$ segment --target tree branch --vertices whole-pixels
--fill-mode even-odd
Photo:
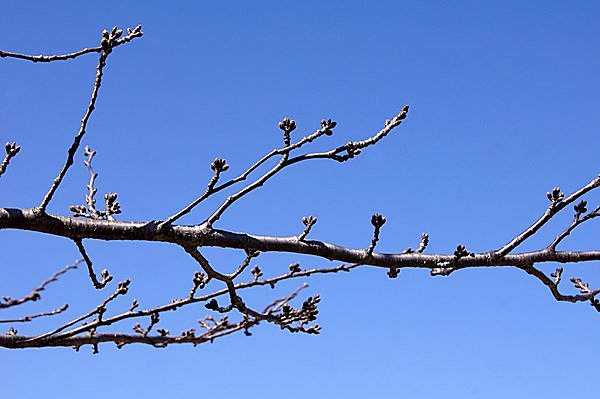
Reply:
[[[80,127],[68,152],[67,160],[45,196],[39,206],[38,211],[45,214],[46,208],[62,181],[68,170],[73,163],[73,159],[82,139],[86,132],[86,127],[89,119],[95,108],[95,106],[101,84],[103,73],[107,58],[114,47],[131,40],[142,35],[141,26],[138,26],[120,41],[119,39],[123,31],[113,28],[110,34],[105,30],[102,35],[102,40],[101,44],[102,50],[100,54],[96,75],[90,100],[86,111],[81,121]]]

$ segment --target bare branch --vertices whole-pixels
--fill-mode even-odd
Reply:
[[[309,233],[310,233],[311,229],[316,222],[317,222],[317,218],[312,216],[304,217],[302,218],[302,222],[305,226],[305,228],[303,232],[298,236],[298,240],[300,241],[304,240]]]
[[[86,111],[81,121],[80,127],[69,150],[66,162],[43,199],[38,208],[38,212],[45,213],[46,208],[62,181],[68,170],[73,163],[73,159],[82,139],[86,132],[86,127],[89,119],[94,109],[101,83],[104,69],[108,55],[111,53],[113,48],[119,45],[142,35],[141,26],[138,26],[125,37],[119,41],[122,31],[113,28],[110,34],[105,30],[102,35],[102,40],[101,44],[102,50],[100,54],[96,75],[90,100]]]
[[[33,315],[15,319],[0,319],[0,323],[8,323],[25,322],[29,322],[36,318],[56,315],[61,313],[68,309],[68,304],[66,304],[61,307],[48,312],[44,312]]]
[[[560,190],[554,189],[552,193],[547,193],[551,203],[544,214],[539,219],[523,232],[517,236],[504,246],[493,252],[494,256],[502,257],[508,254],[524,241],[534,234],[556,214],[588,192],[600,186],[600,173],[592,181],[569,196],[563,199],[564,196],[561,196]]]
[[[559,243],[565,238],[577,227],[583,223],[596,217],[600,216],[600,206],[596,207],[593,211],[581,218],[581,215],[587,211],[586,206],[587,202],[582,200],[579,204],[574,207],[576,212],[574,218],[573,222],[560,234],[556,237],[552,243],[548,247],[548,249],[554,251]]]
[[[371,256],[375,248],[377,243],[379,240],[379,236],[381,227],[385,224],[386,218],[379,214],[374,214],[371,219],[371,223],[374,227],[374,231],[373,236],[371,243],[369,247],[366,251],[366,256],[369,257]]]
[[[99,53],[104,50],[104,46],[100,46],[91,48],[86,48],[72,53],[61,55],[39,55],[35,56],[23,54],[14,53],[0,50],[0,58],[14,58],[26,60],[38,63],[43,63],[73,59],[89,53]],[[111,44],[113,48],[117,47],[132,40],[137,37],[141,37],[143,33],[141,30],[141,25],[139,25],[132,30],[128,28],[126,37],[118,38]]]
[[[299,141],[293,144],[287,145],[282,148],[273,150],[264,156],[240,175],[216,187],[210,183],[204,193],[179,212],[166,219],[161,225],[161,227],[174,223],[178,219],[191,211],[195,207],[211,195],[219,192],[241,181],[245,181],[250,174],[259,167],[274,156],[288,153],[303,146],[304,145],[311,142],[324,135],[333,135],[332,129],[338,124],[330,120],[322,120],[320,129],[310,135],[304,137]]]
[[[107,269],[103,269],[101,272],[102,281],[98,281],[97,277],[93,270],[93,266],[92,262],[87,253],[81,239],[74,239],[74,241],[87,266],[88,270],[89,276],[93,284],[96,289],[101,289],[105,287],[108,282],[112,281],[113,277],[114,276],[110,275]]]
[[[203,193],[187,206],[163,221],[127,222],[114,220],[113,215],[121,212],[115,192],[104,195],[105,210],[96,208],[96,173],[91,165],[96,153],[86,146],[84,163],[89,173],[85,205],[71,206],[72,217],[48,214],[46,209],[73,162],[96,104],[107,58],[114,48],[142,35],[141,26],[128,31],[126,36],[116,28],[103,32],[100,46],[65,55],[37,56],[0,52],[0,57],[12,57],[37,62],[47,62],[70,59],[94,52],[100,54],[90,100],[67,155],[67,159],[39,207],[30,209],[0,209],[0,229],[17,229],[64,237],[74,241],[87,266],[89,277],[96,289],[104,288],[113,278],[106,269],[101,272],[99,281],[83,243],[84,239],[166,242],[180,246],[200,267],[195,271],[189,291],[168,303],[142,310],[135,298],[127,311],[112,316],[106,314],[109,304],[128,292],[130,279],[120,282],[117,289],[92,310],[36,336],[21,335],[13,328],[0,336],[0,346],[11,348],[70,346],[78,349],[83,345],[91,345],[96,354],[101,342],[114,342],[119,348],[132,342],[162,347],[177,343],[201,344],[242,330],[248,336],[251,328],[264,321],[292,333],[318,334],[321,328],[314,323],[318,313],[319,294],[306,298],[299,308],[291,304],[307,283],[289,294],[257,307],[248,305],[241,296],[252,287],[275,287],[279,282],[322,274],[347,272],[359,266],[371,266],[386,269],[389,278],[396,278],[403,268],[425,269],[433,275],[447,276],[461,269],[488,267],[516,267],[535,277],[550,290],[556,301],[588,302],[600,312],[599,290],[591,289],[588,283],[574,277],[570,280],[579,293],[568,295],[558,291],[564,268],[559,267],[548,276],[535,265],[550,262],[566,263],[600,261],[600,251],[556,251],[556,247],[578,226],[600,215],[600,207],[588,213],[584,200],[575,205],[573,221],[545,248],[529,252],[513,253],[519,245],[533,235],[564,208],[600,185],[600,175],[568,197],[557,187],[547,193],[550,204],[545,213],[528,228],[499,249],[480,253],[472,253],[461,243],[447,253],[425,254],[430,237],[423,233],[417,250],[410,248],[398,253],[375,253],[386,218],[378,214],[372,215],[373,235],[368,249],[354,249],[323,241],[305,239],[318,219],[311,216],[303,218],[304,230],[297,236],[282,237],[264,236],[213,229],[214,225],[234,203],[265,184],[272,177],[290,165],[314,159],[328,159],[345,162],[359,155],[364,149],[379,143],[406,118],[409,108],[405,106],[375,134],[360,141],[353,141],[324,152],[301,152],[292,157],[292,152],[321,137],[332,135],[337,122],[322,120],[320,129],[292,144],[292,133],[298,128],[294,120],[285,118],[278,124],[284,145],[268,153],[235,178],[222,182],[222,175],[230,167],[224,159],[217,158],[210,165],[213,173]],[[251,260],[263,252],[303,254],[344,263],[335,267],[303,270],[298,262],[290,264],[289,269],[273,277],[257,265],[250,267]],[[227,197],[202,223],[191,226],[173,224],[209,197],[245,180],[269,161],[273,161],[269,169]],[[160,314],[194,304],[200,304],[211,313],[199,320],[197,325],[173,336],[162,324]],[[232,273],[226,274],[211,265],[204,255],[204,246],[245,250],[246,257]],[[5,297],[0,305],[1,309],[40,299],[40,291],[76,264],[56,273],[25,297],[15,300]],[[36,318],[55,315],[66,311],[66,305],[52,311],[0,321],[4,323],[28,322]],[[7,154],[0,166],[0,176],[19,150],[17,144],[6,145]],[[128,333],[103,331],[123,321],[138,321]]]
[[[66,266],[62,269],[52,275],[51,277],[44,281],[29,294],[26,296],[16,300],[9,297],[3,297],[3,302],[0,302],[0,309],[3,309],[15,306],[17,306],[30,301],[36,301],[42,298],[40,292],[44,291],[47,285],[58,280],[59,277],[67,272],[72,269],[76,269],[79,263],[80,263],[84,260],[80,259],[71,264]]]

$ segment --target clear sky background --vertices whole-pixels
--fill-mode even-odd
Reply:
[[[373,134],[406,103],[412,105],[407,121],[383,142],[347,164],[323,161],[291,167],[229,210],[216,227],[265,235],[298,235],[302,216],[313,214],[320,218],[310,237],[356,248],[367,248],[371,237],[370,215],[378,211],[387,217],[378,251],[397,252],[418,244],[422,231],[431,234],[430,252],[452,252],[460,242],[473,252],[500,247],[536,219],[547,207],[546,191],[557,185],[569,194],[599,173],[600,5],[597,1],[446,1],[159,2],[3,1],[0,5],[0,49],[33,54],[69,52],[98,44],[102,28],[143,25],[144,37],[118,49],[109,58],[98,103],[83,143],[98,151],[95,163],[99,193],[118,191],[123,210],[120,220],[164,219],[200,194],[211,174],[209,164],[216,156],[228,159],[231,174],[239,173],[282,141],[277,122],[286,115],[298,121],[295,137],[314,131],[324,116],[339,121],[334,135],[313,148],[328,148]],[[406,270],[393,281],[380,269],[365,269],[348,274],[312,278],[305,295],[321,294],[320,336],[297,336],[263,324],[251,336],[235,335],[200,347],[174,346],[162,350],[132,345],[118,350],[111,344],[102,345],[98,356],[89,349],[1,350],[0,396],[8,398],[46,397],[227,397],[270,398],[337,397],[478,398],[561,398],[598,392],[600,315],[588,305],[556,303],[546,288],[519,269],[469,270],[433,279],[426,271]],[[44,64],[0,59],[0,141],[16,140],[23,148],[0,182],[0,207],[28,207],[38,204],[61,166],[88,101],[98,56],[88,55],[73,61]],[[187,294],[196,265],[179,249],[169,245],[92,242],[87,249],[98,267],[108,267],[117,280],[132,277],[131,294],[111,311],[126,307],[134,297],[146,308]],[[25,296],[39,282],[79,255],[70,241],[26,232],[0,231],[0,295]],[[94,292],[84,269],[78,269],[48,288],[42,301],[22,308],[31,314],[70,302],[71,309],[65,320],[93,308],[106,294]],[[87,175],[81,151],[49,210],[68,215],[68,205],[83,203]],[[273,254],[255,260],[268,275],[275,275],[297,260],[305,267],[330,265],[325,259]],[[175,333],[194,327],[206,311],[201,307],[164,317],[161,325]],[[565,249],[598,249],[599,226],[589,224],[563,243]],[[526,251],[543,247],[570,221],[569,212],[521,248]],[[576,276],[600,287],[599,263],[568,266],[564,277]],[[208,250],[211,261],[227,269],[244,257],[240,250]],[[181,221],[190,224],[199,222],[220,202],[215,199]],[[266,304],[278,294],[265,289],[250,296],[254,304]],[[16,327],[25,334],[48,328],[45,320]],[[600,200],[599,194],[586,197],[593,206]],[[281,288],[293,291],[298,280]]]

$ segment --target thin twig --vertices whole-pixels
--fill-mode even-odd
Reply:
[[[592,181],[569,196],[558,202],[552,202],[543,215],[527,229],[513,239],[503,247],[493,252],[494,257],[502,257],[508,254],[519,245],[534,234],[553,217],[553,216],[588,192],[600,186],[600,173]]]
[[[0,303],[0,309],[3,309],[22,304],[29,301],[36,301],[41,299],[40,292],[45,290],[46,286],[53,282],[57,281],[59,277],[67,272],[72,269],[76,269],[78,265],[84,260],[82,259],[78,259],[72,264],[66,266],[62,269],[54,273],[51,277],[44,281],[29,294],[26,296],[16,300],[8,297],[4,297],[3,300],[5,302]]]
[[[60,55],[39,55],[35,56],[4,51],[0,50],[0,58],[6,58],[4,57],[21,59],[31,61],[37,63],[43,63],[73,59],[89,53],[99,53],[104,50],[103,46],[96,46],[98,47],[87,48],[71,53]],[[130,41],[135,38],[143,35],[140,25],[133,30],[128,30],[128,35],[118,40],[116,40],[112,46],[114,48]]]
[[[95,106],[101,84],[104,68],[106,65],[106,59],[116,45],[124,43],[142,35],[140,26],[136,31],[131,33],[121,40],[117,40],[112,36],[103,35],[102,50],[100,54],[96,75],[90,100],[86,111],[81,121],[80,127],[68,152],[67,160],[45,196],[37,209],[41,213],[45,213],[46,208],[62,181],[68,170],[73,163],[74,156],[86,131],[87,124],[90,117],[95,108]]]
[[[88,273],[91,280],[93,284],[96,289],[101,289],[105,287],[107,283],[113,279],[113,276],[109,274],[108,269],[103,269],[101,272],[102,281],[98,281],[97,277],[93,269],[93,264],[86,251],[81,239],[73,239],[88,268]]]
[[[61,313],[68,309],[68,304],[66,304],[61,307],[48,312],[44,312],[33,315],[15,319],[0,319],[0,323],[6,323],[25,322],[29,322],[36,318],[56,315]]]
[[[20,146],[17,146],[16,143],[9,143],[7,142],[5,146],[6,155],[2,162],[0,164],[0,177],[4,173],[12,158],[17,155],[20,150]]]

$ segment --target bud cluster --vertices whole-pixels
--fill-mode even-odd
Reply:
[[[226,160],[221,158],[217,158],[210,164],[211,169],[217,173],[220,173],[225,171],[228,170],[229,166],[226,162]]]
[[[20,146],[18,146],[15,142],[11,143],[7,142],[5,145],[5,149],[6,153],[9,157],[12,157],[16,155],[20,150]]]
[[[547,198],[551,201],[551,205],[553,206],[557,204],[563,200],[564,198],[564,193],[562,193],[559,187],[555,187],[551,192],[547,192]]]
[[[332,129],[336,127],[337,123],[331,119],[322,119],[321,121],[321,125],[322,129],[326,135],[331,136],[333,133]]]

